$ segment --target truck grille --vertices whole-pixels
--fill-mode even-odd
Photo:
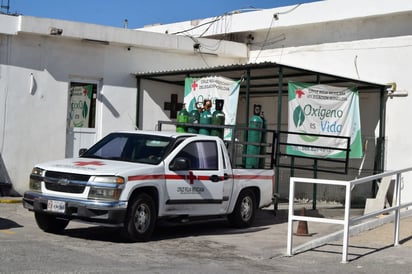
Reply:
[[[44,180],[46,189],[54,191],[62,192],[67,193],[74,193],[76,194],[83,193],[85,186],[89,179],[90,175],[77,174],[69,173],[56,172],[52,171],[47,171]]]

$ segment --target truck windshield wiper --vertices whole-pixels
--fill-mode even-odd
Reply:
[[[82,155],[81,158],[85,158],[98,159],[105,159],[107,158],[95,155]]]

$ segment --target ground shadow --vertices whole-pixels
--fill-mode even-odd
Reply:
[[[382,251],[387,249],[393,247],[393,245],[388,245],[381,247],[375,247],[361,246],[349,245],[348,248],[352,250],[348,250],[348,261],[350,262],[358,260],[363,257]],[[337,254],[343,255],[342,254],[342,245],[338,244],[326,244],[321,246],[302,252],[300,253],[302,253],[310,251],[322,253]]]
[[[255,221],[252,227],[244,228],[240,229],[232,227],[225,217],[212,219],[192,221],[183,223],[179,222],[173,222],[166,220],[160,220],[151,238],[151,241],[158,241],[168,239],[172,239],[208,235],[225,235],[244,234],[256,232],[268,229],[268,226],[285,223],[288,221],[288,209],[274,210],[268,207],[260,210],[257,212]],[[127,242],[121,234],[121,229],[117,228],[111,228],[99,226],[90,226],[90,227],[66,229],[62,234],[71,237],[100,241],[123,243]],[[317,217],[325,217],[317,211],[319,210],[306,210],[306,216]],[[299,214],[302,210],[296,210],[294,214]]]
[[[166,220],[159,221],[150,241],[158,241],[168,239],[173,239],[197,236],[206,235],[244,234],[251,233],[268,229],[268,226],[287,222],[287,212],[283,210],[278,211],[276,215],[275,215],[273,210],[268,209],[258,210],[253,227],[238,229],[232,227],[225,217],[206,220],[201,220],[184,223],[171,222]],[[121,229],[117,228],[112,228],[97,226],[89,226],[91,227],[77,228],[70,228],[65,230],[62,234],[71,237],[100,241],[105,241],[109,242],[122,243],[126,242],[121,233]]]
[[[11,220],[3,218],[0,218],[0,230],[10,229],[15,228],[23,227],[23,226]]]
[[[411,240],[412,240],[412,235],[410,236],[405,238],[401,240],[399,240],[399,244],[401,244],[401,245]]]

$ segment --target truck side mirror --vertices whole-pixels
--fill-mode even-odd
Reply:
[[[88,150],[86,148],[83,148],[79,149],[79,156],[81,156]]]
[[[183,170],[189,170],[190,168],[190,161],[186,158],[180,157],[176,157],[169,166],[169,169],[174,171]]]

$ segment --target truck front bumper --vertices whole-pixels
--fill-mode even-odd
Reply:
[[[114,226],[121,226],[124,221],[127,208],[127,201],[113,201],[91,200],[85,200],[68,198],[64,198],[46,195],[35,192],[25,192],[23,199],[23,207],[31,211],[40,212],[47,214],[52,214],[64,219],[73,220],[80,220],[92,223],[96,223],[101,225]],[[59,201],[65,203],[64,212],[55,212],[47,209],[48,201]]]

